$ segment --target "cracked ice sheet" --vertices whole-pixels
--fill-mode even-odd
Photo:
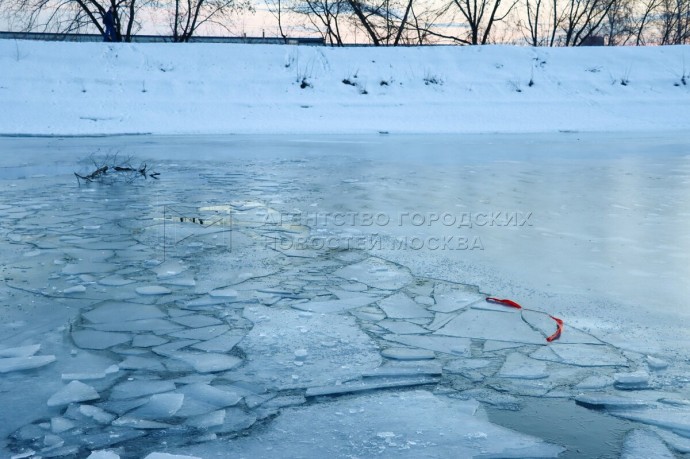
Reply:
[[[274,388],[321,386],[331,384],[360,376],[363,372],[372,370],[380,365],[381,359],[376,343],[360,330],[353,317],[324,315],[319,315],[291,310],[277,310],[260,306],[245,308],[245,317],[254,323],[254,327],[238,345],[246,354],[246,364],[241,370],[258,383]]]
[[[463,401],[439,397],[425,391],[409,391],[401,393],[380,393],[302,407],[286,408],[270,427],[250,437],[241,437],[227,442],[190,446],[177,452],[207,457],[239,455],[243,457],[282,458],[288,450],[292,457],[389,457],[402,458],[449,457],[556,457],[564,448],[490,423],[475,415],[476,401]]]
[[[232,231],[232,258],[223,252],[216,254],[204,253],[204,262],[199,265],[195,274],[196,281],[195,292],[204,293],[218,289],[224,289],[228,288],[241,290],[241,284],[251,279],[264,278],[277,273],[279,269],[276,262],[279,258],[274,251],[267,249],[261,244],[238,231]],[[230,298],[218,297],[219,302],[226,302]]]
[[[518,311],[511,311],[501,312],[471,309],[460,314],[446,325],[434,334],[441,335],[491,340],[544,345],[546,344],[545,337],[531,328],[523,321]]]
[[[516,352],[514,352],[508,355],[503,365],[499,371],[497,376],[501,378],[532,379],[541,379],[546,378],[550,375],[547,372],[546,364],[544,362],[532,359]]]
[[[400,343],[419,348],[454,355],[470,355],[471,340],[466,338],[460,338],[440,336],[436,336],[402,335],[388,334],[383,336],[383,339],[394,342]]]
[[[656,426],[673,431],[675,433],[690,439],[690,409],[670,408],[647,408],[649,409],[631,410],[613,410],[609,413],[615,416],[649,425]]]
[[[565,344],[553,343],[549,347],[540,349],[531,354],[531,357],[536,359],[559,362],[567,364],[587,367],[608,366],[628,366],[628,361],[618,351],[608,346],[600,345],[576,344]]]
[[[408,271],[399,266],[377,258],[371,257],[361,262],[353,264],[337,270],[334,274],[339,277],[348,280],[361,282],[371,287],[383,290],[399,290],[414,280]]]
[[[625,439],[621,456],[621,459],[644,459],[648,458],[663,459],[672,459],[675,457],[656,433],[648,430],[637,429],[628,433]]]
[[[430,312],[415,302],[404,293],[397,293],[380,301],[379,306],[386,314],[390,318],[394,319],[417,318],[429,318],[433,316]]]
[[[319,301],[310,301],[306,303],[299,303],[292,306],[297,309],[327,314],[333,314],[368,305],[375,302],[378,298],[362,294],[346,299]]]
[[[557,330],[557,325],[555,321],[550,315],[546,313],[523,310],[522,315],[523,319],[533,327],[541,331],[545,336],[549,336]],[[603,342],[595,337],[566,324],[562,333],[558,340],[559,344],[603,344]]]

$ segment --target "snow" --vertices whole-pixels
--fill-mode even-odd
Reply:
[[[0,44],[0,67],[4,68],[0,104],[6,108],[0,116],[1,133],[25,134],[166,133],[269,133],[466,132],[527,132],[567,130],[592,130],[687,129],[687,104],[690,93],[680,82],[687,47],[541,48],[503,46],[402,48],[334,48],[263,45],[48,43],[3,40]],[[357,82],[358,88],[341,83],[345,78]],[[304,79],[311,87],[299,88]],[[626,74],[630,84],[620,84]]]

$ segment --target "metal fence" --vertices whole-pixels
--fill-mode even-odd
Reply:
[[[278,44],[305,45],[320,46],[325,44],[322,38],[303,37],[297,37],[284,39],[280,37],[249,37],[193,36],[188,41],[192,43],[238,43],[261,44]],[[102,42],[104,37],[100,34],[78,34],[22,32],[0,32],[0,39],[10,39],[33,40],[77,42]],[[169,36],[147,35],[133,35],[130,42],[145,43],[168,43],[173,42],[173,37]]]

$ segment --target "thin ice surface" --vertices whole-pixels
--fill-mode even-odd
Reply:
[[[253,374],[256,381],[278,387],[323,385],[327,383],[359,376],[362,372],[376,368],[380,362],[380,356],[374,342],[356,327],[354,319],[346,316],[310,315],[291,310],[274,310],[259,306],[250,306],[245,311],[245,317],[255,324],[252,329],[238,345],[246,353],[247,361],[243,371],[249,374]]]
[[[597,149],[597,168],[587,159],[572,161],[558,153],[541,156],[532,142],[526,151],[512,140],[503,161],[472,145],[458,162],[456,148],[444,159],[443,142],[432,140],[434,154],[420,159],[391,135],[352,143],[295,140],[293,146],[315,148],[318,153],[306,160],[269,141],[260,156],[242,142],[209,141],[201,147],[180,137],[164,148],[158,139],[117,138],[118,146],[134,145],[161,158],[168,179],[113,189],[96,185],[77,187],[63,178],[72,172],[75,155],[109,139],[50,140],[51,157],[42,156],[31,168],[58,161],[47,177],[21,179],[25,165],[2,169],[13,178],[3,181],[0,227],[7,236],[0,245],[8,288],[0,296],[10,307],[3,309],[2,338],[0,359],[55,355],[51,364],[4,374],[0,386],[0,402],[15,393],[8,389],[35,377],[41,384],[27,386],[27,395],[0,425],[13,451],[45,449],[45,433],[61,436],[66,451],[116,447],[129,456],[146,457],[164,436],[172,448],[200,441],[227,443],[226,435],[241,432],[247,442],[292,411],[300,410],[301,429],[314,428],[309,413],[333,408],[332,418],[352,414],[337,407],[383,395],[401,396],[419,386],[513,410],[530,401],[522,395],[556,396],[570,401],[586,390],[591,404],[654,426],[668,436],[684,432],[687,364],[676,350],[686,348],[683,336],[672,329],[684,321],[665,321],[660,334],[658,315],[634,315],[630,306],[601,303],[634,291],[637,304],[659,304],[637,284],[669,300],[669,289],[647,283],[642,264],[632,274],[597,262],[637,257],[634,244],[610,238],[607,231],[623,215],[645,215],[658,231],[666,221],[682,226],[688,175],[686,160],[654,152],[660,167],[642,159],[633,166]],[[382,209],[395,214],[417,209],[473,211],[488,206],[515,207],[524,202],[549,214],[533,217],[534,226],[502,228],[410,227],[309,228],[304,225],[271,225],[265,217],[283,212]],[[387,243],[410,235],[455,237],[466,231],[489,240],[484,251],[401,250]],[[288,243],[317,234],[345,237],[374,231],[381,236],[381,245],[305,251],[293,245],[286,255],[270,245],[277,233]],[[182,221],[163,227],[163,206],[184,202],[189,216],[232,215],[232,229],[212,231]],[[607,187],[633,176],[651,198],[659,186],[671,212],[644,198],[624,212]],[[555,324],[547,315],[488,307],[481,292],[500,294],[567,320],[561,340],[545,343]],[[46,401],[74,379],[93,387],[100,398],[48,408]],[[687,264],[669,256],[668,246],[685,247],[683,240],[664,230],[665,243],[646,248],[677,274]],[[529,447],[490,453],[496,456],[539,456],[540,443]],[[401,152],[394,164],[367,150],[374,145]],[[443,413],[469,407],[437,395]],[[380,445],[389,449],[397,434],[381,427]],[[564,253],[569,266],[545,264],[551,253]],[[575,178],[598,176],[602,189],[589,193],[591,183]],[[592,228],[581,229],[571,215],[587,216]],[[498,252],[502,261],[529,259],[529,263],[495,265]],[[91,353],[106,361],[96,365],[80,360]],[[85,292],[63,295],[72,286],[85,286]],[[614,395],[645,402],[645,406],[610,397]],[[646,329],[628,326],[644,317]],[[599,278],[614,292],[609,295],[600,288]],[[558,207],[548,200],[560,189]],[[200,157],[188,162],[189,151],[199,152]],[[435,440],[426,429],[423,442]],[[208,429],[202,437],[190,429]],[[624,351],[609,343],[625,343]]]
[[[471,457],[483,454],[505,457],[505,453],[533,457],[557,457],[563,448],[494,425],[471,414],[474,409],[466,410],[468,402],[438,397],[426,391],[415,391],[397,394],[385,393],[340,400],[329,403],[286,409],[269,429],[254,436],[235,439],[223,445],[208,444],[183,449],[183,453],[210,456],[217,454],[239,454],[256,457],[273,458],[284,457],[285,450],[298,457],[368,457],[374,455],[411,458],[428,457]],[[320,425],[318,432],[313,430],[311,425]],[[310,419],[310,424],[304,424],[303,419]]]

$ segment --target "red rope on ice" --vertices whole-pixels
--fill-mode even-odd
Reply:
[[[493,297],[487,297],[486,302],[500,304],[510,307],[522,310],[526,310],[543,314],[545,312],[524,308],[518,303],[508,299],[501,299]],[[554,316],[550,315],[548,316],[557,323],[557,330],[551,335],[546,338],[546,342],[551,342],[555,340],[560,338],[564,328],[564,324],[563,320]]]
[[[549,315],[549,317],[556,321],[557,325],[557,329],[555,333],[546,338],[547,342],[551,342],[559,338],[560,338],[562,332],[564,327],[564,323],[563,320],[553,316]]]
[[[492,297],[487,297],[486,300],[488,302],[501,304],[518,309],[523,309],[522,306],[515,302],[511,300],[507,299],[500,299]]]

